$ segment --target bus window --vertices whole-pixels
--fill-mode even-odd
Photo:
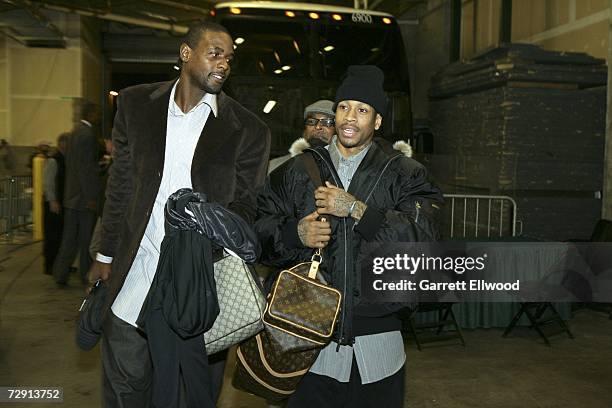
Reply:
[[[227,19],[221,23],[231,32],[234,39],[241,38],[236,50],[236,57],[232,65],[232,75],[245,76],[279,76],[297,78],[309,76],[308,54],[310,51],[306,34],[307,30],[301,23],[292,21],[283,22],[275,21],[263,23],[259,20],[249,19]]]
[[[401,62],[401,52],[397,50],[403,50],[403,44],[400,49],[398,42],[399,30],[397,26],[391,27],[386,26],[342,25],[335,25],[328,24],[319,26],[320,39],[324,68],[324,78],[332,80],[337,80],[345,73],[348,66],[363,64],[375,65],[382,69],[385,74],[385,88],[395,90],[402,86],[400,69],[406,65]]]

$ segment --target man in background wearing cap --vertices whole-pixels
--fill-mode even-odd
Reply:
[[[400,321],[394,313],[402,306],[397,304],[366,304],[360,297],[360,272],[356,266],[363,241],[385,242],[435,240],[438,235],[431,216],[436,203],[443,201],[439,189],[428,182],[425,168],[404,153],[409,150],[404,142],[393,144],[372,137],[382,124],[387,101],[383,88],[384,74],[376,66],[350,66],[348,75],[337,91],[334,105],[337,133],[327,147],[318,146],[306,149],[304,154],[312,154],[326,186],[315,189],[298,155],[272,173],[258,199],[258,219],[255,226],[263,248],[262,263],[282,269],[310,259],[315,248],[323,248],[323,267],[329,275],[329,283],[342,292],[342,305],[332,342],[322,350],[314,364],[298,385],[298,390],[288,399],[288,407],[402,407],[404,398],[404,367],[405,357]]]
[[[324,146],[328,144],[335,132],[334,122],[335,114],[332,108],[334,103],[329,100],[319,100],[314,103],[306,107],[304,111],[304,128],[302,137],[294,141],[289,149],[289,154],[270,160],[269,164],[268,173],[270,173],[282,164],[291,158],[303,152],[306,148],[319,145]]]

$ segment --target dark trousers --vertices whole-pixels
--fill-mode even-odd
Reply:
[[[343,383],[326,376],[308,373],[301,379],[296,392],[288,399],[287,408],[377,408],[381,407],[390,408],[402,408],[404,399],[405,370],[403,366],[397,373],[378,382],[367,384],[361,384],[357,363],[354,359],[349,382]]]
[[[53,266],[61,244],[63,225],[63,213],[57,214],[50,211],[49,202],[45,200],[44,205],[44,242],[43,246],[44,266],[44,274],[52,274]]]
[[[143,408],[151,406],[152,386],[152,364],[146,337],[134,327],[115,316],[112,312],[109,312],[104,324],[101,343],[103,372],[103,407],[110,408]],[[211,380],[213,397],[216,402],[220,394],[227,352],[214,354],[209,360],[212,376]],[[182,397],[178,406],[184,407],[188,406]]]
[[[53,272],[56,282],[63,284],[67,283],[70,268],[78,252],[79,256],[79,272],[83,283],[87,282],[87,275],[91,262],[89,251],[89,247],[96,220],[96,215],[94,211],[88,210],[79,210],[64,208],[64,222],[61,245],[53,267]]]

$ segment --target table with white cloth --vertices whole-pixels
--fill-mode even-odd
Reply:
[[[571,244],[559,242],[544,243],[540,242],[466,242],[465,247],[467,253],[477,252],[480,248],[485,247],[488,255],[488,262],[493,262],[492,266],[496,269],[496,278],[509,281],[518,279],[522,282],[535,281],[542,279],[556,266],[562,262]],[[506,327],[510,322],[519,309],[519,298],[512,302],[491,302],[483,295],[483,301],[479,300],[479,294],[472,294],[469,302],[456,303],[453,308],[457,321],[463,329]],[[571,303],[565,302],[563,303],[553,303],[556,309],[564,320],[568,320],[571,316]],[[416,319],[417,323],[423,323],[435,320],[436,312],[418,313]],[[523,315],[518,325],[528,325],[529,321]]]

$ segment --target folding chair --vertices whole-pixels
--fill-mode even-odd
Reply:
[[[421,303],[406,316],[403,320],[407,330],[415,340],[418,350],[422,351],[422,344],[458,339],[465,348],[466,344],[459,325],[453,311],[453,303]],[[432,312],[437,312],[437,318],[434,322],[420,323],[415,322],[417,313],[429,313]],[[452,326],[451,330],[441,333],[446,326]]]
[[[549,340],[550,336],[562,333],[566,333],[570,339],[575,338],[568,325],[563,319],[550,300],[561,302],[575,301],[575,299],[592,299],[592,286],[588,276],[584,273],[577,272],[584,269],[584,261],[578,251],[570,247],[561,261],[556,264],[552,271],[538,281],[524,282],[518,295],[520,307],[518,312],[514,316],[505,330],[501,337],[507,337],[517,324],[523,315],[527,317],[530,323],[529,327],[537,332],[547,346],[552,346]],[[551,331],[545,331],[543,327],[557,324],[557,330]]]
[[[551,347],[551,344],[548,337],[554,334],[565,332],[567,333],[569,338],[573,339],[574,337],[568,326],[559,314],[551,302],[520,302],[520,308],[504,331],[501,337],[506,337],[514,328],[524,313],[530,321],[530,328],[536,330],[547,346]],[[542,327],[553,323],[557,323],[561,329],[553,333],[546,334]],[[546,311],[550,311],[553,317],[544,318]]]

